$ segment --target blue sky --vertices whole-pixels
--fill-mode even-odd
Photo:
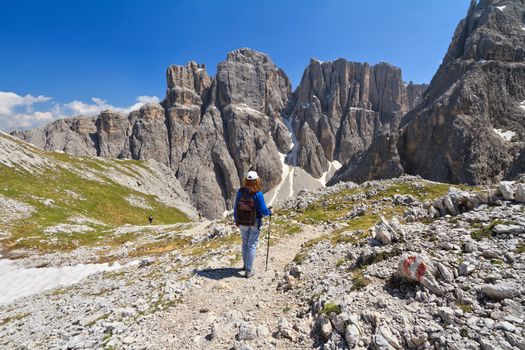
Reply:
[[[190,60],[206,64],[210,73],[214,75],[216,64],[224,59],[227,52],[240,47],[249,47],[268,53],[276,64],[286,71],[295,88],[311,56],[323,60],[345,59],[374,63],[386,61],[402,68],[405,81],[429,82],[443,58],[458,21],[465,16],[470,0],[269,0],[170,0],[154,1],[116,0],[34,1],[4,1],[0,16],[0,129],[32,127],[62,116],[93,112],[106,107],[120,106],[123,112],[141,103],[163,98],[165,91],[165,70],[169,64],[183,64]],[[34,113],[46,113],[37,118]]]

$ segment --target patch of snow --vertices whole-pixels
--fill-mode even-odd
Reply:
[[[506,131],[502,129],[493,129],[497,134],[507,141],[511,141],[512,137],[516,136],[516,132],[510,131]]]
[[[104,271],[113,271],[124,267],[117,263],[110,266],[108,263],[100,264],[81,264],[73,266],[34,268],[23,268],[16,265],[12,260],[4,259],[0,259],[0,289],[0,304],[8,304],[18,298],[40,293],[44,291],[52,289],[59,286],[68,286],[78,282],[89,275]]]
[[[245,113],[254,114],[263,114],[259,111],[254,109],[243,103],[239,104],[232,104],[231,106],[236,109],[237,109]]]
[[[477,61],[477,63],[482,64],[488,62],[486,60],[482,59],[481,59]]]
[[[283,196],[281,190],[284,190],[283,186],[287,180],[289,180],[290,186],[288,192],[285,196],[288,198],[293,196],[293,177],[294,167],[289,165],[285,163],[286,155],[281,153],[280,154],[280,158],[282,166],[281,178],[281,182],[277,186],[272,189],[273,194],[268,201],[268,206],[272,206],[279,195]]]
[[[505,6],[497,6],[496,8],[501,11],[502,11],[507,7]]]
[[[59,149],[53,151],[56,153],[63,154],[64,154],[66,153],[62,150],[57,150]]]
[[[289,131],[291,139],[292,139],[291,146],[290,150],[285,159],[289,161],[287,162],[293,166],[297,166],[297,159],[299,148],[299,142],[293,130],[292,123],[292,117],[288,117],[290,118],[284,119],[285,124],[287,127]]]
[[[320,179],[317,180],[324,186],[326,186],[326,184],[328,181],[327,177],[328,175],[332,175],[338,170],[342,167],[341,163],[336,160],[330,162],[329,169],[325,172],[323,174]]]
[[[302,190],[316,190],[321,187],[324,187],[329,179],[342,165],[337,161],[331,162],[329,169],[320,179],[316,179],[301,168],[297,166],[297,162],[299,147],[299,142],[293,131],[292,124],[293,115],[283,120],[290,133],[290,136],[292,140],[290,149],[287,155],[280,153],[281,167],[281,180],[279,184],[265,194],[265,198],[269,206],[288,199],[292,197]]]
[[[368,109],[356,107],[350,107],[350,110],[363,111],[375,113],[375,111]]]

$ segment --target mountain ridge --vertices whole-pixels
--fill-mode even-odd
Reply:
[[[228,53],[225,61],[218,64],[216,76],[209,76],[204,66],[190,60],[185,66],[173,65],[168,68],[166,97],[161,104],[146,106],[126,117],[107,110],[95,118],[58,121],[43,128],[12,134],[44,148],[57,147],[68,152],[131,159],[154,159],[170,167],[190,197],[193,205],[207,217],[216,218],[231,209],[236,191],[248,170],[256,170],[262,176],[265,192],[281,187],[287,178],[296,175],[289,167],[301,169],[303,189],[312,191],[320,184],[392,178],[404,174],[419,175],[427,179],[451,183],[486,184],[514,177],[525,171],[523,160],[525,151],[525,4],[516,0],[472,1],[466,17],[459,23],[443,62],[429,85],[405,84],[400,69],[384,62],[372,65],[339,59],[327,62],[311,59],[297,88],[292,92],[290,81],[282,69],[276,66],[266,54],[251,49],[241,48]],[[302,188],[295,188],[287,194],[292,195]]]
[[[169,65],[166,74],[167,87],[165,99],[159,104],[148,104],[126,116],[112,111],[104,111],[94,117],[77,117],[58,120],[39,128],[27,131],[14,131],[13,135],[48,150],[59,150],[76,155],[93,155],[110,158],[153,159],[170,167],[190,196],[195,207],[208,217],[220,217],[224,211],[230,210],[235,192],[247,170],[253,169],[259,172],[268,191],[283,181],[284,168],[290,166],[302,168],[307,172],[299,172],[305,186],[292,190],[291,195],[302,189],[314,189],[318,187],[317,182],[333,174],[328,163],[336,159],[323,153],[319,143],[311,150],[313,140],[318,136],[323,144],[323,131],[313,132],[319,136],[301,134],[298,127],[291,131],[286,124],[293,126],[297,121],[289,116],[294,110],[293,95],[300,91],[301,85],[292,93],[290,81],[282,69],[276,66],[266,54],[251,49],[241,48],[228,53],[226,60],[218,64],[216,77],[208,76],[205,66],[192,61],[183,66]],[[423,89],[418,85],[403,83],[400,69],[384,63],[374,66],[337,60],[323,65],[346,66],[363,66],[367,80],[371,70],[386,70],[385,74],[393,75],[398,87],[402,91],[404,108],[418,98]],[[341,94],[347,94],[346,87],[355,85],[356,75],[347,71]],[[298,160],[290,159],[293,133],[296,137]],[[378,127],[374,126],[362,132],[361,137],[368,140]],[[307,166],[311,153],[318,153],[317,165]],[[368,113],[371,119],[376,119],[376,115],[390,112],[376,110]],[[369,141],[350,152],[359,152],[367,147]],[[346,150],[344,156],[337,157],[338,163],[346,163]],[[355,136],[350,133],[337,139],[348,139]],[[336,111],[331,115],[338,120],[340,112]],[[411,100],[408,99],[408,87],[412,88]],[[319,62],[312,59],[310,65]],[[288,155],[283,162],[282,155]],[[208,177],[203,179],[195,174]]]

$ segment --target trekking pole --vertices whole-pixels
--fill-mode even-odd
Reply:
[[[266,262],[266,266],[265,273],[268,269],[269,251],[270,241],[271,226],[272,220],[272,215],[270,215],[269,222],[269,226],[267,240],[267,251]]]

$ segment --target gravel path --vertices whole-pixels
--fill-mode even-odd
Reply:
[[[244,278],[239,268],[218,267],[196,272],[194,287],[185,293],[180,304],[172,309],[161,318],[157,330],[159,343],[152,348],[195,349],[229,349],[233,347],[242,347],[239,341],[239,328],[254,326],[258,332],[256,339],[245,342],[256,348],[262,347],[266,348],[287,349],[304,348],[305,343],[294,344],[285,338],[277,339],[270,336],[278,329],[278,320],[287,314],[292,314],[297,307],[292,297],[276,288],[285,266],[290,263],[306,241],[320,236],[322,232],[307,226],[301,233],[284,239],[270,247],[270,256],[269,269],[265,273],[266,241],[261,241],[255,263],[256,275],[249,279]],[[310,339],[305,336],[305,340],[309,345]],[[260,235],[266,235],[267,231],[263,230]]]

